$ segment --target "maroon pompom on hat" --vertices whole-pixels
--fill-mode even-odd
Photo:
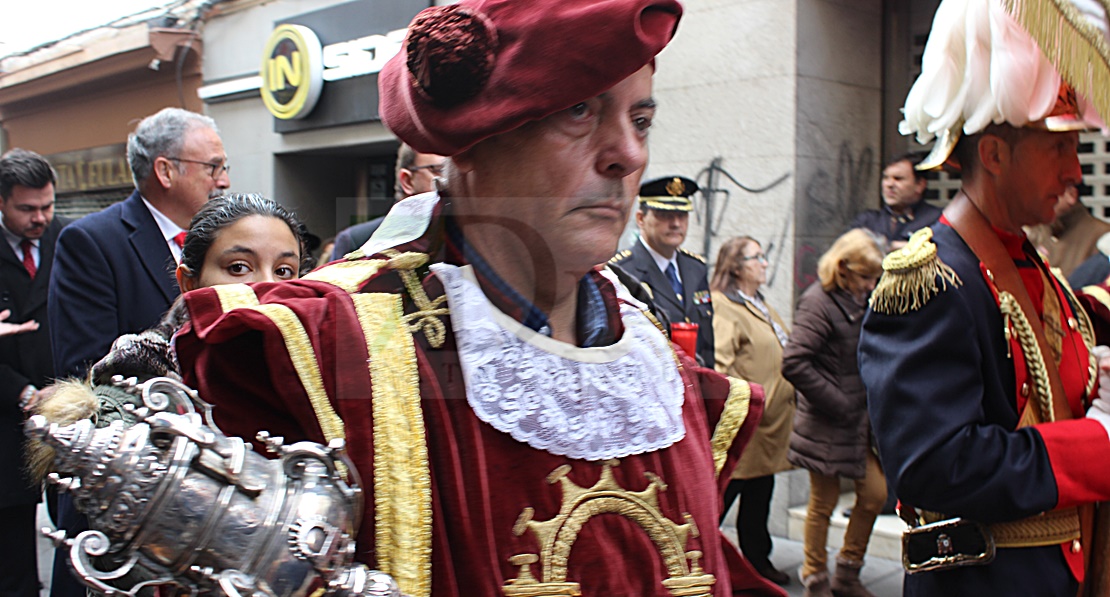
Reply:
[[[380,111],[384,123],[392,132],[419,152],[451,156],[471,147],[482,140],[552,114],[604,92],[652,61],[673,36],[683,9],[676,0],[464,0],[457,4],[427,8],[414,18],[401,51],[388,62],[379,75]]]

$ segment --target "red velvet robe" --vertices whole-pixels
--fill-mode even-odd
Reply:
[[[442,346],[434,349],[421,331],[414,334],[422,414],[426,435],[432,494],[431,594],[438,596],[496,596],[521,570],[509,562],[514,555],[539,553],[539,541],[530,530],[514,535],[514,527],[525,508],[533,508],[533,521],[548,521],[560,513],[564,488],[546,479],[555,469],[569,464],[568,480],[587,489],[600,479],[605,463],[570,459],[530,447],[478,420],[467,401],[450,321],[444,316],[448,336]],[[189,293],[186,298],[192,322],[175,339],[184,380],[215,406],[215,419],[225,433],[250,438],[262,429],[289,442],[303,438],[323,443],[325,437],[282,335],[271,318],[255,309],[224,310],[215,287]],[[718,530],[723,488],[744,444],[749,440],[763,412],[763,390],[753,385],[749,414],[732,441],[721,474],[715,474],[710,442],[730,391],[727,378],[699,366],[677,348],[685,390],[685,437],[670,447],[621,459],[611,470],[616,484],[628,491],[643,491],[654,473],[667,487],[658,494],[658,513],[679,524],[688,513],[700,534],[692,533],[683,549],[701,551],[700,568],[716,577],[712,595],[783,595],[783,591],[758,576]],[[344,423],[348,454],[361,475],[365,510],[357,541],[356,559],[375,567],[374,456],[372,385],[367,365],[368,348],[349,293],[324,281],[253,285],[259,303],[285,305],[304,326],[330,403]],[[642,527],[623,515],[604,513],[588,518],[573,544],[567,564],[567,581],[580,583],[583,596],[670,596],[662,582],[669,574],[660,551]],[[415,310],[398,274],[384,269],[362,286],[360,292],[403,293],[406,314]],[[444,294],[440,282],[430,273],[423,278],[424,290],[432,300]],[[615,289],[603,280],[600,289],[611,297]],[[531,572],[540,578],[542,565],[533,563]]]

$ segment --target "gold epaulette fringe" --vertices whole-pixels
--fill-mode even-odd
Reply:
[[[1079,12],[1071,2],[1059,0],[1003,0],[1002,4],[1011,15],[1036,42],[1056,69],[1078,94],[1090,100],[1099,114],[1105,118],[1110,114],[1110,46],[1101,32]],[[1099,0],[1098,4],[1105,10],[1110,10],[1110,4],[1104,0]]]
[[[706,258],[699,254],[685,249],[680,247],[679,252],[683,253],[689,256],[694,258],[703,263],[706,263]]]
[[[957,274],[938,258],[936,246],[932,241],[932,229],[924,228],[914,233],[906,246],[887,255],[883,261],[884,273],[871,296],[870,305],[874,311],[886,314],[903,314],[923,308],[929,300],[950,286],[959,287],[962,283]]]

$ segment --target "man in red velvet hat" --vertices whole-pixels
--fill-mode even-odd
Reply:
[[[407,595],[782,595],[781,590],[758,577],[718,530],[722,488],[764,408],[761,388],[705,370],[672,343],[602,263],[615,252],[647,160],[647,140],[656,108],[652,95],[654,58],[673,36],[682,10],[675,0],[468,0],[420,12],[410,27],[404,48],[380,73],[381,114],[386,125],[417,151],[449,156],[439,191],[400,201],[363,249],[294,283],[212,287],[186,296],[192,322],[175,341],[185,379],[217,406],[217,422],[228,433],[252,438],[260,429],[292,439],[345,440],[365,491],[365,512],[357,539],[357,558],[392,575]]]

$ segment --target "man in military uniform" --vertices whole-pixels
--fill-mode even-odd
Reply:
[[[262,429],[290,440],[343,440],[366,493],[355,558],[394,576],[405,594],[417,597],[532,595],[784,595],[755,573],[717,529],[723,489],[733,466],[762,413],[762,389],[698,366],[673,346],[605,267],[627,222],[647,156],[647,136],[656,110],[651,90],[655,55],[671,40],[682,10],[676,0],[464,0],[419,12],[398,55],[385,64],[379,79],[382,122],[418,152],[449,156],[440,190],[399,201],[363,248],[294,282],[204,288],[185,295],[191,321],[174,340],[184,379],[216,406],[216,422],[229,434],[252,438]]]
[[[1026,12],[995,1],[943,0],[924,53],[922,73],[907,97],[901,130],[927,143],[939,131],[933,151],[921,166],[936,166],[950,159],[961,169],[961,191],[934,227],[916,232],[905,248],[889,254],[863,326],[859,350],[860,371],[867,390],[870,415],[884,470],[913,522],[950,521],[941,529],[926,528],[909,534],[911,573],[904,580],[904,595],[1074,595],[1083,579],[1098,580],[1083,560],[1090,548],[1092,503],[1110,498],[1110,380],[1104,372],[1096,376],[1096,361],[1090,324],[1064,281],[1053,274],[1027,240],[1021,226],[1050,222],[1057,197],[1082,177],[1077,156],[1078,132],[1110,117],[1110,101],[1092,105],[1093,81],[1108,81],[1110,66],[1081,35],[1035,38],[1025,31],[1043,32],[1045,14],[1105,33],[1105,14],[1098,29],[1080,12],[1065,14],[1052,2],[1025,2]],[[1066,57],[1084,55],[1078,71]],[[967,50],[964,39],[988,41]],[[961,86],[965,78],[990,84]],[[996,550],[991,561],[984,541]],[[1052,31],[1076,31],[1056,24]],[[967,93],[945,95],[960,87]]]
[[[640,233],[639,242],[615,255],[610,261],[634,276],[650,289],[656,307],[665,313],[671,324],[673,338],[676,324],[696,324],[696,358],[702,366],[712,367],[714,363],[714,342],[712,320],[712,307],[707,279],[708,269],[704,257],[680,248],[687,235],[689,215],[693,208],[690,197],[699,190],[695,181],[681,177],[669,176],[646,182],[640,187],[639,204],[636,219]]]

